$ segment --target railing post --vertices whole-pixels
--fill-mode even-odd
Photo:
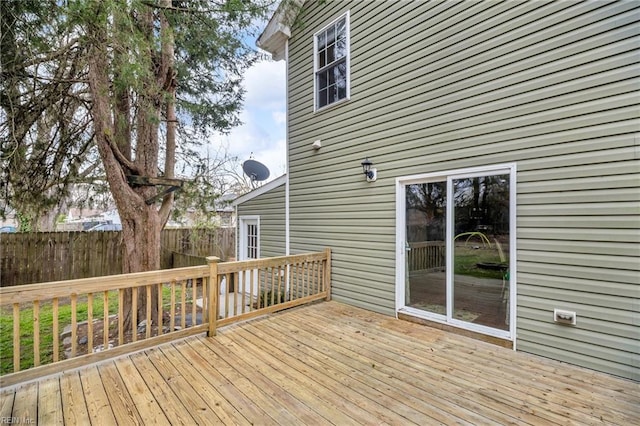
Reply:
[[[326,247],[325,251],[326,257],[325,272],[324,276],[325,284],[326,297],[326,301],[331,301],[331,249]]]
[[[218,264],[220,257],[210,256],[206,258],[209,268],[209,281],[208,311],[209,328],[207,333],[208,337],[212,337],[216,335],[218,311],[218,296],[219,292],[218,283]]]

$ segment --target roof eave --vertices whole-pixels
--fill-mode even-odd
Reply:
[[[291,28],[304,1],[305,0],[285,0],[280,3],[263,32],[256,41],[256,45],[260,48],[272,54],[274,60],[281,60],[285,59],[285,50],[286,42],[291,36]]]
[[[240,196],[231,202],[231,205],[235,207],[256,197],[280,186],[286,183],[287,175],[286,173],[260,187]]]

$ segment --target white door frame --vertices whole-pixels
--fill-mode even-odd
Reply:
[[[239,222],[238,253],[238,260],[248,260],[247,251],[247,225],[257,225],[257,245],[256,249],[257,253],[256,258],[260,258],[260,215],[250,215],[248,216],[241,216],[238,218]]]
[[[260,216],[256,215],[250,215],[248,216],[239,216],[238,219],[239,228],[238,245],[238,260],[240,261],[254,259],[247,256],[247,247],[248,225],[256,225],[256,259],[260,258]],[[254,284],[253,295],[257,297],[258,293],[258,269],[253,269],[241,273],[242,278],[238,281],[239,287],[236,291],[248,294],[251,293],[250,287],[251,277],[252,275]]]
[[[516,238],[516,179],[517,171],[515,163],[510,163],[454,170],[399,177],[396,178],[396,315],[401,312],[420,317],[436,322],[444,323],[457,327],[513,341],[515,350],[516,322],[516,290],[517,276],[516,265],[517,261]],[[447,315],[432,314],[412,308],[406,306],[406,271],[405,267],[406,257],[406,186],[412,184],[446,180],[448,188],[452,179],[463,177],[478,176],[488,173],[503,172],[510,174],[510,254],[509,317],[509,330],[506,331],[452,319],[451,310],[450,289],[452,278],[451,263],[452,247],[448,247],[447,254]],[[450,223],[452,210],[447,208],[447,240],[451,242],[453,238]]]

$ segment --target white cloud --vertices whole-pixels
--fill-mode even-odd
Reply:
[[[272,112],[272,117],[275,123],[280,124],[286,124],[286,112],[284,111],[276,111]]]
[[[263,61],[256,64],[247,70],[245,74],[244,86],[246,90],[245,101],[246,108],[272,109],[279,109],[284,110],[285,106],[286,75],[284,61]]]
[[[270,176],[268,181],[278,177],[286,171],[286,79],[284,62],[268,62],[264,61],[256,64],[248,70],[245,75],[244,85],[246,90],[244,108],[240,114],[242,125],[232,130],[229,135],[216,137],[210,144],[211,150],[221,146],[226,147],[230,155],[237,156],[241,164],[252,155],[254,159],[263,163],[270,169]]]
[[[252,152],[255,160],[262,162],[268,167],[271,173],[269,181],[285,173],[286,163],[286,78],[284,62],[265,61],[256,64],[246,72],[244,84],[246,91],[244,109],[240,116],[244,124],[232,130],[227,139],[230,154],[238,156],[241,163],[250,157]]]

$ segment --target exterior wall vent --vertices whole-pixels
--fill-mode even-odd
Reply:
[[[576,325],[576,316],[577,318],[576,312],[557,309],[554,309],[554,322],[563,324],[572,325]]]

